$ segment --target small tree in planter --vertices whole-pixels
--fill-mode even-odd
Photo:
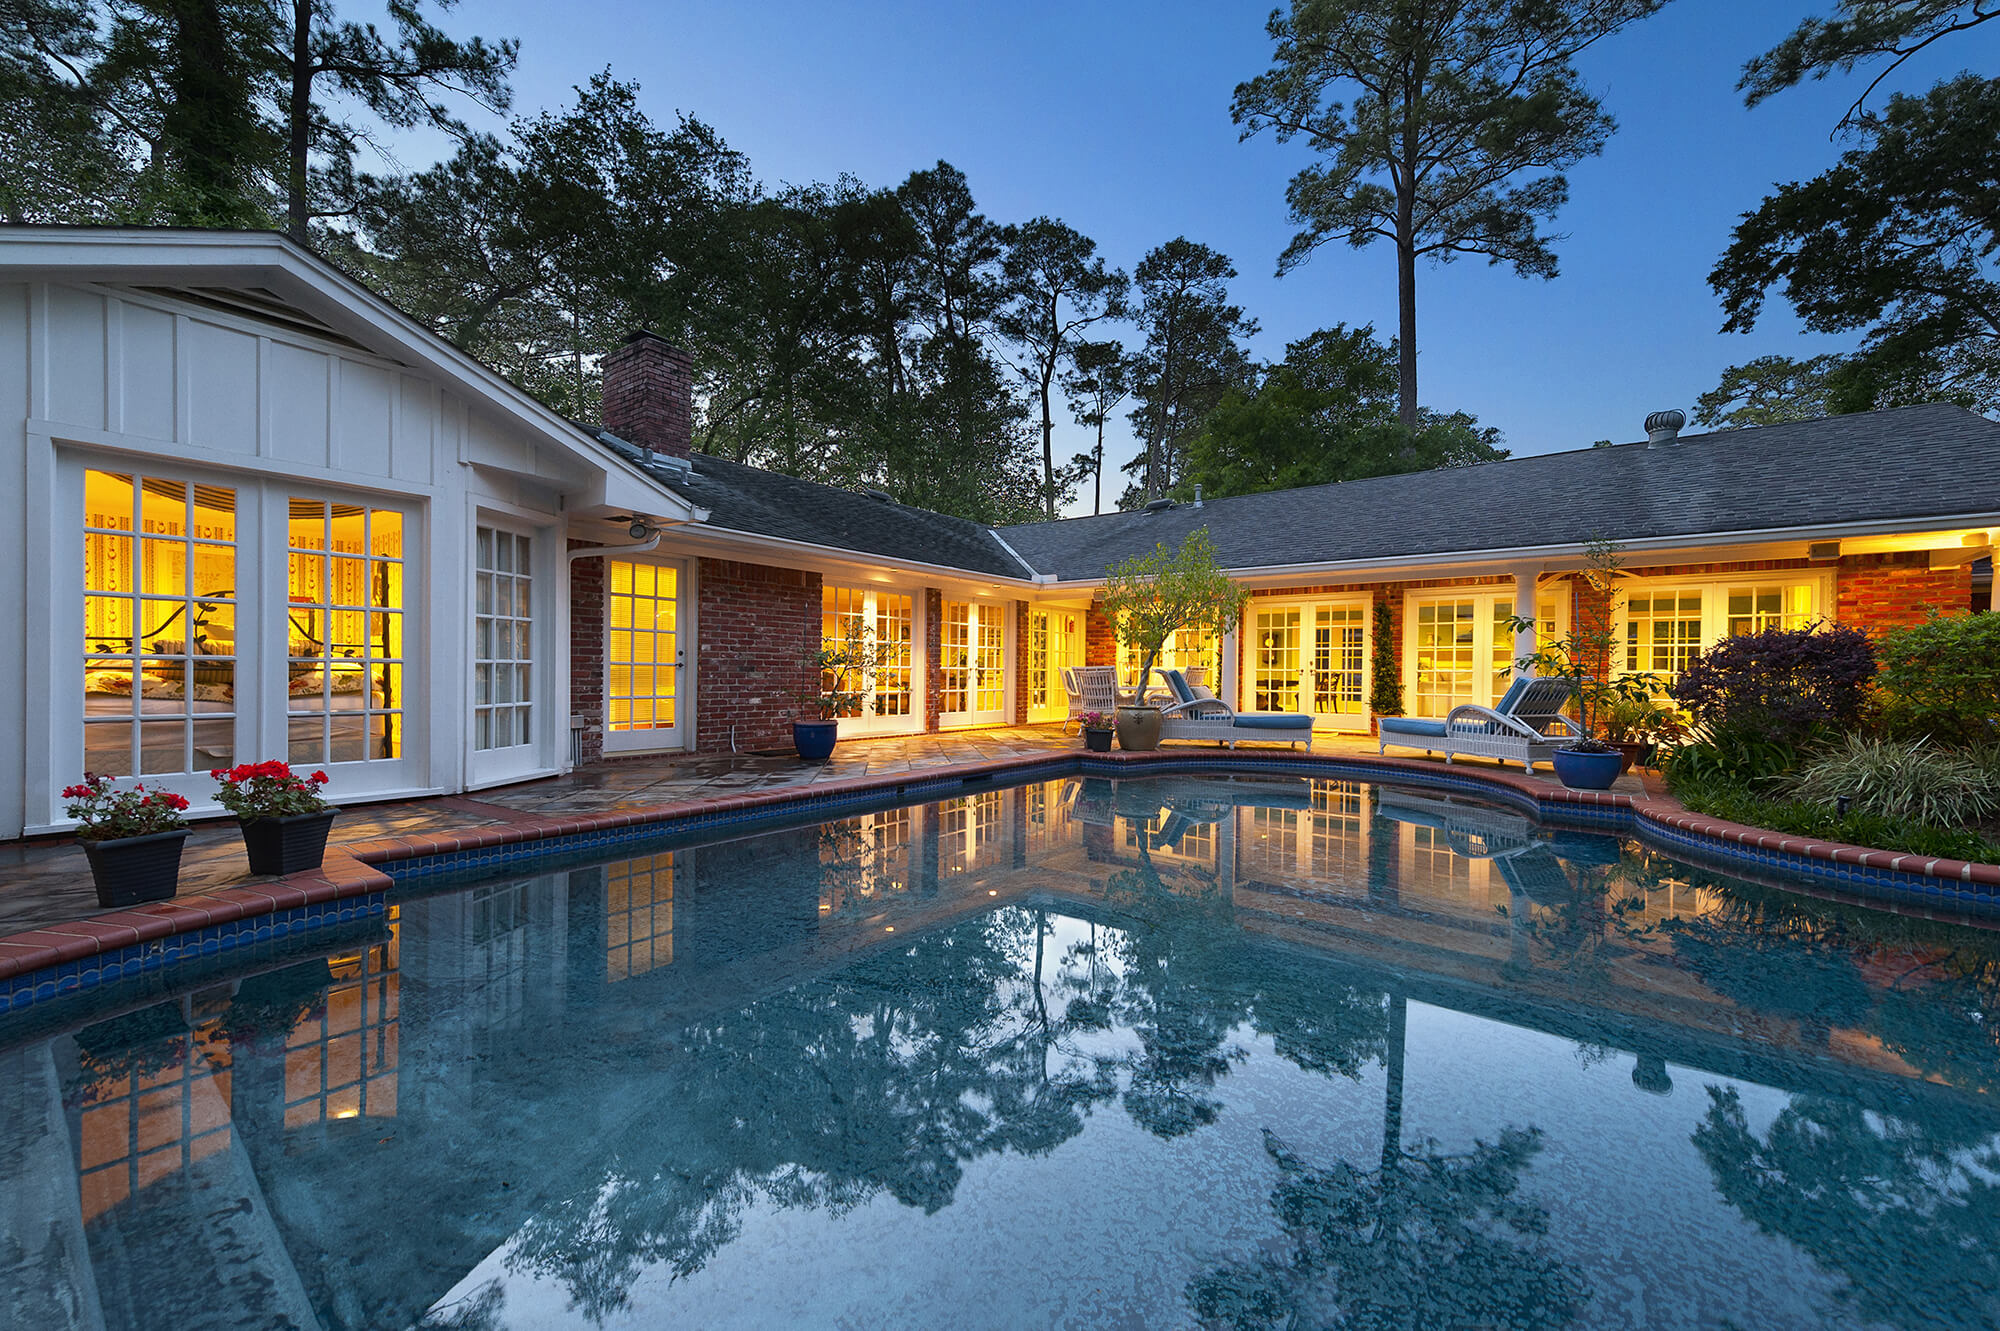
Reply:
[[[1377,716],[1401,716],[1404,710],[1403,688],[1394,645],[1394,627],[1390,605],[1385,598],[1375,602],[1373,616],[1371,688],[1369,702],[1371,712]]]
[[[1622,566],[1617,543],[1595,538],[1585,544],[1586,562],[1582,575],[1595,595],[1580,608],[1569,633],[1516,662],[1539,677],[1563,679],[1568,685],[1581,737],[1555,750],[1554,766],[1567,786],[1595,789],[1608,788],[1621,771],[1626,759],[1617,747],[1599,738],[1608,714],[1623,704],[1651,703],[1664,683],[1656,674],[1636,672],[1613,676],[1614,622],[1622,594],[1618,586]],[[1516,633],[1535,631],[1535,619],[1510,615],[1507,626]]]
[[[170,898],[177,892],[178,872],[189,828],[184,815],[189,801],[175,792],[148,789],[139,783],[121,792],[110,777],[86,772],[84,782],[64,789],[67,815],[78,820],[77,840],[82,844],[91,867],[99,904],[108,908]]]
[[[1183,629],[1205,630],[1219,637],[1234,627],[1248,594],[1231,582],[1219,565],[1206,527],[1190,533],[1173,552],[1160,543],[1152,553],[1123,561],[1108,570],[1102,605],[1112,621],[1118,641],[1137,650],[1143,658],[1138,680],[1140,699],[1160,652],[1172,634]],[[1158,709],[1139,703],[1120,706],[1117,725],[1120,748],[1146,750],[1158,746],[1161,718]]]
[[[338,809],[328,804],[319,791],[330,781],[325,771],[316,771],[305,777],[296,776],[285,762],[275,760],[210,771],[210,776],[221,784],[216,801],[238,817],[253,874],[282,875],[318,867],[322,863],[325,845]]]
[[[795,747],[800,757],[810,761],[823,761],[831,755],[838,739],[838,718],[857,714],[866,697],[867,679],[878,672],[890,648],[865,633],[834,646],[823,643],[816,649],[806,651],[800,660],[800,683],[787,691],[794,704],[792,728]]]

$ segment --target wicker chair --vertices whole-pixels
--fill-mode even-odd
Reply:
[[[1380,753],[1391,745],[1444,753],[1448,763],[1461,754],[1521,762],[1531,775],[1537,762],[1551,762],[1555,750],[1584,737],[1582,730],[1561,712],[1570,700],[1569,682],[1558,678],[1517,678],[1494,708],[1465,704],[1453,708],[1445,718],[1383,717],[1378,723]]]
[[[1159,672],[1174,700],[1163,708],[1162,740],[1213,740],[1233,747],[1242,740],[1294,743],[1303,742],[1310,753],[1313,741],[1313,716],[1308,713],[1275,713],[1237,712],[1215,697],[1197,696],[1182,670],[1164,670]]]

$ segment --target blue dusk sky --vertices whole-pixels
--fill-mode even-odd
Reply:
[[[885,186],[943,158],[966,172],[983,212],[1000,222],[1055,215],[1097,240],[1110,261],[1128,270],[1147,249],[1181,233],[1227,253],[1240,271],[1231,292],[1262,326],[1253,350],[1275,360],[1288,342],[1340,320],[1392,333],[1397,319],[1392,249],[1331,247],[1282,280],[1274,264],[1289,235],[1283,189],[1310,152],[1263,137],[1242,144],[1228,114],[1233,87],[1268,64],[1267,4],[1083,2],[971,6],[951,3],[548,4],[540,0],[464,4],[449,16],[453,29],[520,38],[516,112],[566,103],[573,87],[603,67],[641,85],[643,106],[662,123],[683,112],[713,124],[767,184],[833,179],[843,172]],[[1844,147],[1828,135],[1862,81],[1842,76],[1790,91],[1748,111],[1735,88],[1742,64],[1825,4],[1778,0],[1672,0],[1661,13],[1586,52],[1581,68],[1620,126],[1605,152],[1571,171],[1571,201],[1558,217],[1560,277],[1528,280],[1477,259],[1418,269],[1420,389],[1425,406],[1473,412],[1520,455],[1640,438],[1648,411],[1692,405],[1727,365],[1772,352],[1804,357],[1849,343],[1802,333],[1779,299],[1752,335],[1726,335],[1706,278],[1740,214],[1755,207],[1773,185],[1822,171]],[[2000,37],[1977,33],[1942,44],[1905,68],[1892,86],[1917,89],[1963,68],[1992,69]],[[1106,470],[1134,451],[1122,428]],[[1081,448],[1085,432],[1065,420],[1067,441]]]

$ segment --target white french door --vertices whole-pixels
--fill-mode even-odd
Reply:
[[[870,586],[844,586],[828,582],[822,587],[821,642],[827,650],[857,649],[868,659],[864,667],[827,683],[855,696],[855,702],[838,716],[840,735],[912,733],[921,730],[923,722],[916,691],[917,667],[915,607],[918,599],[914,593]]]
[[[1062,681],[1062,670],[1083,665],[1082,615],[1079,611],[1062,609],[1032,609],[1030,613],[1027,675],[1022,685],[1029,690],[1028,721],[1034,723],[1064,720],[1068,714],[1068,700]]]
[[[1010,610],[1003,604],[977,601],[945,601],[940,636],[941,660],[940,725],[948,727],[1005,723],[1007,719],[1007,620]]]
[[[682,629],[685,582],[683,566],[675,561],[632,561],[606,559],[606,722],[604,748],[612,752],[649,751],[683,747],[686,733],[683,683],[687,661]]]
[[[469,778],[479,785],[509,779],[546,766],[541,738],[546,729],[537,661],[537,612],[544,599],[536,588],[535,566],[541,543],[528,532],[483,522],[476,525],[474,550],[473,667]]]
[[[1251,668],[1244,689],[1244,706],[1250,710],[1312,713],[1316,728],[1364,731],[1369,727],[1369,602],[1365,599],[1256,606],[1247,617],[1253,634]]]
[[[1504,588],[1495,592],[1471,591],[1412,597],[1405,607],[1405,652],[1411,716],[1444,718],[1454,706],[1469,704],[1489,706],[1504,695],[1515,674],[1515,637],[1509,623],[1514,613],[1514,591]],[[1537,597],[1537,638],[1546,645],[1568,629],[1560,595],[1545,592]]]

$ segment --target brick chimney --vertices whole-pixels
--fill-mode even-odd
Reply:
[[[691,409],[692,355],[643,330],[631,333],[623,345],[602,360],[603,387],[602,426],[627,442],[681,458],[689,457],[692,442]]]

